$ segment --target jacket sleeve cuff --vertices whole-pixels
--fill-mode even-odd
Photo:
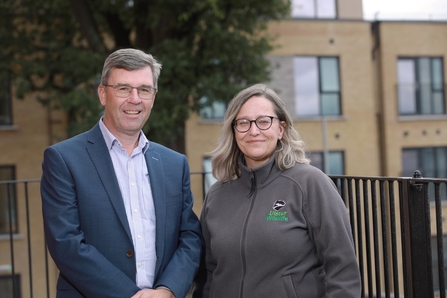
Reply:
[[[159,286],[155,289],[165,289],[169,291],[175,296],[175,295],[172,290],[165,286],[161,285],[162,286]]]

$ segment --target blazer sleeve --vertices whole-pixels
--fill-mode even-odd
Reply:
[[[96,229],[94,225],[90,227],[83,227],[80,218],[85,215],[79,213],[79,203],[78,198],[79,188],[91,189],[91,193],[95,193],[95,181],[82,186],[76,183],[79,172],[74,173],[74,168],[84,169],[81,163],[88,163],[88,160],[74,160],[76,156],[64,159],[60,151],[53,147],[48,147],[44,153],[44,158],[42,166],[43,172],[41,183],[41,192],[45,234],[49,251],[59,270],[61,277],[58,283],[58,291],[63,290],[80,291],[84,297],[130,297],[140,290],[132,279],[120,270],[93,245],[89,244],[85,239],[84,228]],[[113,225],[111,230],[102,231],[107,238],[113,237]],[[58,148],[67,155],[63,148]],[[82,182],[89,178],[82,177]],[[114,215],[110,215],[112,223]],[[124,250],[123,258],[127,257]],[[94,224],[94,218],[89,220]],[[80,166],[73,166],[76,162]],[[104,212],[104,210],[97,210],[97,212]],[[89,176],[86,172],[84,176]]]

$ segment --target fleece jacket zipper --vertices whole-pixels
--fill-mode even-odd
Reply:
[[[242,269],[242,277],[240,287],[240,293],[239,298],[243,298],[244,287],[244,283],[246,271],[246,262],[245,251],[246,235],[248,223],[249,220],[252,212],[257,192],[256,181],[256,177],[255,172],[250,169],[250,173],[251,187],[250,193],[246,196],[251,200],[248,211],[247,210],[247,215],[244,222],[243,229],[241,237],[241,247]]]

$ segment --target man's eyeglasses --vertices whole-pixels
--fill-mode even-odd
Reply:
[[[141,99],[148,100],[152,99],[157,91],[158,90],[154,88],[149,86],[134,87],[129,85],[105,85],[104,83],[104,86],[113,88],[115,96],[122,98],[126,98],[127,97],[131,94],[132,90],[133,89],[137,89],[138,94]]]
[[[267,130],[271,127],[273,120],[274,119],[278,119],[278,117],[270,116],[260,116],[254,120],[250,120],[242,118],[240,119],[236,119],[233,121],[233,125],[238,132],[243,133],[244,133],[250,130],[252,123],[255,123],[257,127],[261,130]]]

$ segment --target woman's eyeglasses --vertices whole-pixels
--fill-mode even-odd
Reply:
[[[249,120],[244,118],[236,119],[233,121],[233,125],[236,130],[241,133],[244,133],[250,130],[252,123],[256,123],[254,124],[261,130],[268,130],[272,125],[273,119],[278,119],[278,117],[272,116],[260,116],[254,120]]]

